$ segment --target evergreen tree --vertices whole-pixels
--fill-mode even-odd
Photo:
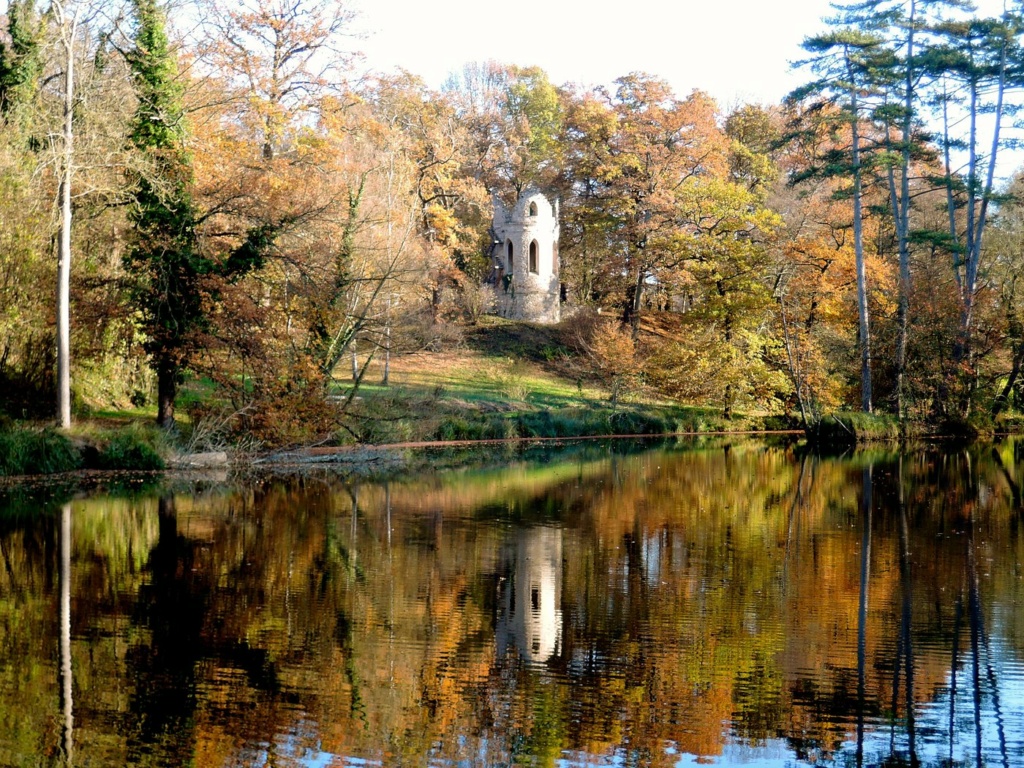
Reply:
[[[841,108],[840,116],[850,125],[851,140],[848,156],[840,154],[829,157],[823,167],[811,169],[810,174],[824,176],[844,176],[850,178],[857,281],[857,296],[861,361],[861,407],[866,414],[873,411],[872,382],[872,359],[868,296],[862,229],[865,167],[862,142],[862,126],[868,106],[864,96],[872,91],[873,71],[885,54],[882,37],[873,29],[861,29],[849,15],[842,15],[831,21],[835,29],[823,34],[806,38],[802,45],[814,57],[806,62],[819,77],[790,95],[790,100],[798,101],[812,96]]]
[[[279,231],[293,221],[287,215],[280,222],[252,225],[237,247],[225,254],[210,254],[201,247],[198,229],[201,217],[193,195],[194,179],[192,159],[186,145],[187,133],[183,104],[183,86],[179,80],[176,61],[169,44],[164,13],[155,0],[134,0],[137,26],[133,49],[128,55],[138,101],[130,139],[140,155],[131,220],[135,228],[135,241],[127,256],[127,267],[134,272],[136,301],[143,314],[143,327],[147,336],[145,347],[158,378],[158,423],[165,428],[174,425],[174,400],[195,347],[195,334],[207,324],[208,300],[215,298],[204,292],[204,279],[212,275],[235,279],[261,266]]]
[[[7,20],[7,32],[10,39],[8,43],[0,39],[0,115],[9,120],[16,118],[22,107],[32,101],[38,88],[38,80],[42,70],[40,51],[40,27],[38,15],[34,7],[34,0],[11,0],[8,7]]]
[[[127,55],[138,99],[130,140],[140,154],[141,172],[137,174],[131,220],[135,227],[135,242],[127,256],[128,268],[135,272],[135,297],[143,314],[143,326],[147,336],[146,347],[158,379],[158,423],[166,428],[173,424],[175,397],[189,353],[190,337],[203,315],[200,279],[212,270],[212,264],[199,250],[196,228],[197,216],[192,194],[193,178],[192,162],[185,145],[186,131],[182,101],[183,89],[179,82],[176,61],[169,44],[164,13],[154,0],[134,0],[137,26],[133,48]]]

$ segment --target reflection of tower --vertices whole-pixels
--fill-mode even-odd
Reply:
[[[512,209],[507,209],[500,200],[495,199],[492,229],[494,236],[493,264],[499,311],[504,316],[512,319],[546,323],[557,323],[560,318],[560,296],[558,239],[559,231],[557,203],[553,206],[544,195],[534,188],[528,188],[521,195]]]
[[[561,604],[562,558],[562,530],[545,526],[519,529],[513,542],[509,542],[502,564],[505,577],[499,588],[497,633],[499,654],[503,655],[513,646],[523,659],[532,663],[543,663],[559,653],[561,648],[562,617]]]

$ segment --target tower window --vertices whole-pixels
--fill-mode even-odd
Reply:
[[[506,247],[507,257],[507,268],[510,275],[513,271],[513,243],[509,240]]]
[[[531,202],[529,206],[529,216],[538,216],[538,208],[536,202]]]
[[[535,240],[530,242],[529,251],[529,271],[532,273],[538,273],[538,245]]]

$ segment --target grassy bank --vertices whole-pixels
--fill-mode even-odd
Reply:
[[[830,447],[845,447],[869,443],[898,441],[900,437],[900,426],[895,417],[887,414],[870,414],[859,412],[839,412],[823,418],[810,433],[808,437],[814,444]]]
[[[9,424],[0,428],[0,477],[7,476],[62,473],[81,469],[151,471],[164,469],[166,464],[162,455],[161,434],[157,429],[137,424],[115,427],[80,426],[70,433],[59,432],[53,429]]]
[[[105,411],[95,404],[68,434],[9,422],[0,428],[0,476],[52,473],[81,469],[153,470],[162,468],[179,454],[208,451],[226,451],[250,455],[305,445],[358,446],[461,441],[756,431],[797,428],[794,420],[759,413],[738,413],[726,420],[718,408],[686,406],[661,398],[634,380],[624,386],[620,378],[597,374],[567,329],[486,318],[477,326],[466,330],[462,342],[444,349],[391,355],[385,384],[383,358],[378,352],[357,385],[347,379],[349,361],[337,370],[328,395],[338,415],[313,426],[300,414],[276,404],[276,416],[289,424],[269,440],[247,430],[246,422],[261,404],[231,405],[209,379],[196,379],[183,386],[178,400],[179,432],[170,437],[152,425],[150,412]]]

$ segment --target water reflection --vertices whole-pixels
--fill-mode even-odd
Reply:
[[[60,643],[59,647],[60,665],[61,698],[63,719],[60,743],[60,750],[65,765],[69,766],[73,765],[73,680],[71,642],[71,504],[63,504],[60,514],[59,548],[60,552],[59,578],[60,590]]]
[[[515,649],[524,660],[533,664],[546,662],[558,655],[561,645],[562,615],[561,607],[562,531],[558,528],[543,526],[531,526],[517,529],[502,551],[496,632],[498,655],[504,655],[510,647]]]
[[[448,765],[686,765],[696,761],[717,763],[956,766],[1021,764],[1024,751],[1024,623],[1019,451],[1013,444],[960,453],[866,454],[831,460],[754,443],[506,467],[375,485],[346,486],[325,480],[263,483],[236,491],[79,500],[30,524],[24,517],[0,516],[0,764],[265,765]]]

